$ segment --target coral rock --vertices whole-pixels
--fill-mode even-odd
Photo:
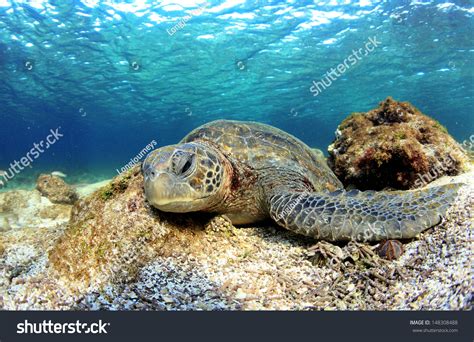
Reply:
[[[421,187],[432,181],[445,175],[453,176],[457,175],[466,169],[468,164],[468,158],[460,146],[437,121],[423,114],[408,102],[398,102],[389,97],[376,108],[366,113],[353,113],[340,124],[336,133],[336,140],[328,147],[329,157],[328,163],[345,187],[355,187],[362,190],[379,190],[387,188],[398,189],[411,189]]]
[[[78,196],[74,188],[66,183],[64,180],[57,176],[46,174],[41,174],[37,180],[36,187],[41,194],[43,196],[47,197],[52,203],[72,204],[76,202],[78,198]]]

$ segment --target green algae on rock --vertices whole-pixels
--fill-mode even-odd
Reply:
[[[36,183],[36,187],[39,192],[44,196],[48,198],[51,202],[61,204],[72,204],[78,200],[78,196],[74,188],[66,183],[63,179],[57,176],[50,174],[41,174],[38,178]]]
[[[385,188],[404,189],[418,188],[444,175],[453,176],[463,172],[467,166],[468,158],[457,142],[449,135],[446,129],[437,121],[423,114],[416,108],[408,102],[398,102],[389,97],[376,108],[365,113],[353,113],[340,124],[336,132],[336,140],[328,147],[329,157],[328,163],[345,187],[353,187],[363,190],[380,190]]]

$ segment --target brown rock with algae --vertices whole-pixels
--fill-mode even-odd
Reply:
[[[454,176],[465,170],[469,159],[458,144],[441,124],[425,115],[408,102],[398,102],[389,97],[376,108],[366,113],[353,113],[340,124],[336,132],[336,139],[328,148],[329,156],[329,165],[346,187],[353,186],[362,190],[380,190],[385,188],[406,189],[418,188],[432,181],[445,175]]]
[[[55,203],[66,204],[72,204],[78,200],[78,196],[74,188],[66,183],[63,179],[57,176],[48,174],[41,174],[38,178],[36,183],[36,187],[39,192],[44,196],[48,198],[51,202]]]

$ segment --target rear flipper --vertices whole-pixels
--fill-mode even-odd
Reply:
[[[412,238],[424,230],[440,223],[450,205],[454,200],[459,189],[464,184],[450,184],[417,191],[384,191],[380,192],[352,190],[348,192],[341,190],[331,193],[308,193],[288,192],[271,196],[269,201],[270,215],[279,225],[297,233],[323,240],[334,241],[354,240],[359,241],[379,241],[385,239],[391,239]]]

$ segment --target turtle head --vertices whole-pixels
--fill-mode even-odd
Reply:
[[[166,146],[152,151],[145,160],[142,166],[142,170],[144,177],[145,196],[149,203],[160,210],[170,212],[184,212],[199,211],[212,208],[222,200],[224,194],[225,180],[227,176],[225,161],[221,153],[215,148],[196,142]]]

